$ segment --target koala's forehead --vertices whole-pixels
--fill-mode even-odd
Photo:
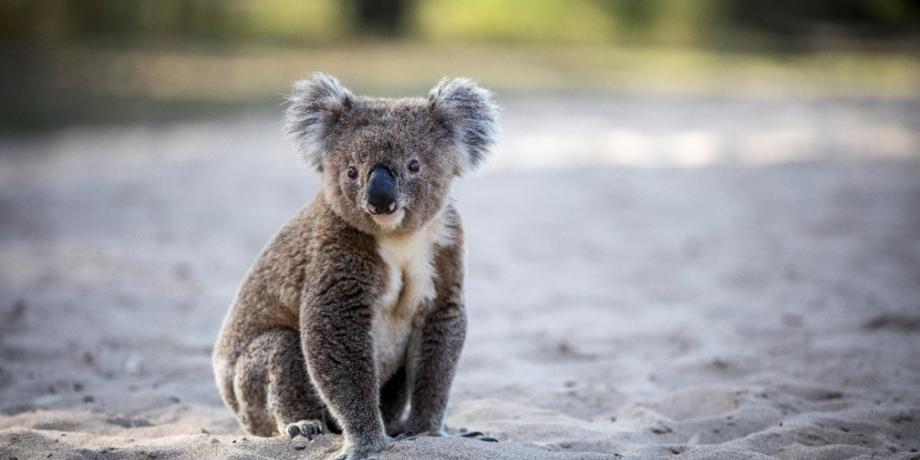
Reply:
[[[430,150],[445,140],[449,133],[445,132],[429,111],[423,100],[368,100],[355,104],[352,108],[341,120],[338,139],[339,146],[347,150],[352,154],[362,156],[371,152],[395,154],[411,151]]]

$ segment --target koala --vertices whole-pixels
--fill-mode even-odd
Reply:
[[[248,433],[261,436],[284,435],[309,437],[330,431],[343,433],[345,442],[335,459],[375,458],[398,434],[415,433],[447,436],[443,423],[450,388],[465,339],[463,232],[459,215],[449,195],[453,179],[480,166],[496,142],[498,109],[490,92],[466,78],[443,80],[424,98],[384,99],[355,96],[331,76],[317,74],[296,84],[287,109],[285,128],[307,161],[322,175],[322,191],[281,228],[250,268],[223,323],[213,354],[213,366],[221,397]]]

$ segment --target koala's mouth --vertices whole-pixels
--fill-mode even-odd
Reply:
[[[401,207],[394,212],[386,214],[371,214],[372,218],[377,225],[383,229],[388,230],[392,230],[400,225],[405,215],[405,210]]]

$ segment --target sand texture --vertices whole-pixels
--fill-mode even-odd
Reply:
[[[764,100],[666,96],[545,96],[504,99],[505,138],[489,169],[459,182],[454,192],[467,229],[469,335],[452,394],[448,426],[488,432],[501,443],[426,437],[394,444],[382,458],[519,459],[664,458],[920,458],[920,136],[920,101]],[[318,191],[318,177],[301,164],[280,134],[280,113],[252,113],[219,120],[73,129],[39,137],[0,140],[0,458],[326,458],[342,441],[331,434],[312,441],[258,438],[244,433],[218,398],[209,359],[220,322],[247,268],[278,227]]]

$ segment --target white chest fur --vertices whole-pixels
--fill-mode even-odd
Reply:
[[[388,278],[386,288],[380,299],[375,315],[372,332],[381,385],[394,374],[404,363],[406,351],[412,330],[414,320],[423,305],[435,297],[435,271],[433,265],[433,259],[437,245],[444,243],[444,225],[442,216],[438,216],[423,227],[410,234],[377,236],[378,252],[386,265]]]

